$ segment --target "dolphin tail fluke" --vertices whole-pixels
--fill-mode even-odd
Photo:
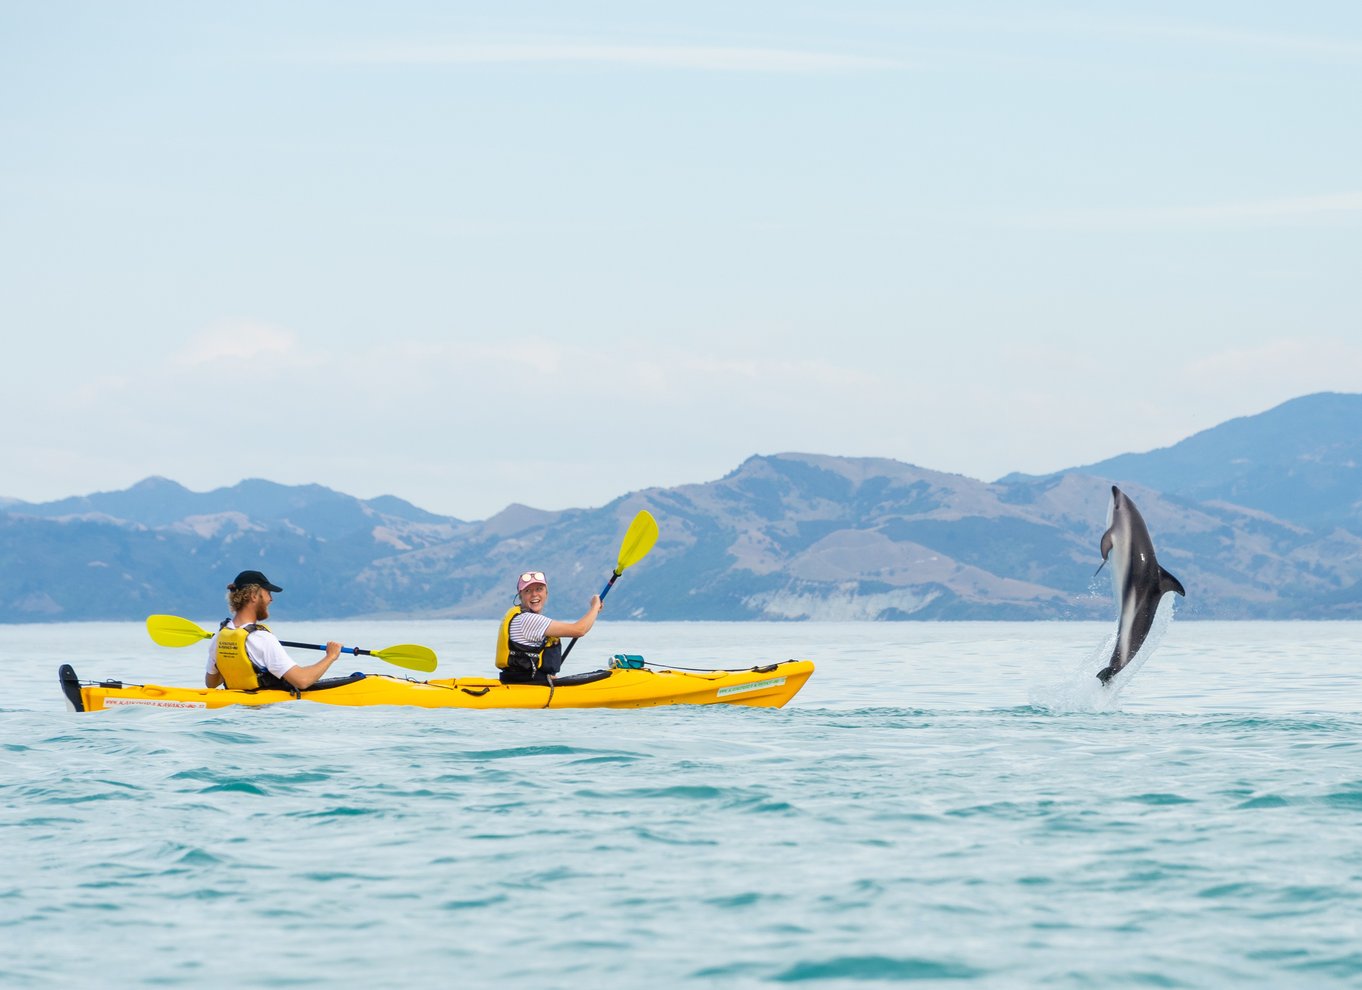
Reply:
[[[1160,566],[1159,583],[1159,588],[1160,596],[1169,592],[1174,592],[1186,598],[1186,593],[1180,581],[1161,567]]]
[[[1117,671],[1114,670],[1109,666],[1098,671],[1096,676],[1104,685],[1108,684]]]

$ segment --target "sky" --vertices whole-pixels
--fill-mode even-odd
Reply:
[[[34,502],[123,488],[156,474],[203,492],[250,478],[321,484],[363,498],[392,493],[429,510],[475,521],[516,502],[546,509],[600,506],[629,491],[719,479],[751,455],[795,452],[884,457],[989,481],[1013,471],[1044,473],[1160,446],[1313,391],[1362,392],[1362,6],[1349,0],[1287,4],[790,0],[724,2],[99,2],[0,0],[0,312],[5,342],[0,495]]]

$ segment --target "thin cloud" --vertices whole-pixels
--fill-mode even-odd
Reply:
[[[1187,363],[1181,370],[1181,379],[1190,387],[1205,389],[1211,383],[1224,383],[1224,388],[1237,395],[1245,392],[1263,394],[1278,392],[1285,398],[1310,392],[1331,390],[1353,391],[1362,375],[1362,346],[1337,338],[1293,337],[1267,341],[1256,346],[1224,349]]]
[[[858,369],[815,360],[801,360],[758,358],[738,358],[730,359],[699,356],[688,358],[678,356],[669,366],[673,374],[678,372],[692,376],[698,382],[721,380],[748,382],[759,381],[773,383],[780,390],[797,386],[857,390],[881,387],[884,383],[876,374]]]
[[[797,73],[900,68],[903,64],[891,59],[855,54],[754,47],[687,45],[612,44],[570,42],[540,43],[480,43],[460,44],[398,43],[335,51],[314,56],[315,60],[354,64],[396,65],[561,64],[602,65],[634,68],[724,72]]]
[[[67,410],[83,410],[95,408],[115,397],[125,394],[135,384],[127,375],[106,373],[81,377],[75,380],[69,388],[54,392],[52,398],[54,407]]]
[[[1362,215],[1362,191],[1327,195],[1279,198],[1216,204],[1192,205],[1173,207],[1129,207],[1061,210],[1017,215],[1015,221],[1018,226],[1082,230],[1141,230],[1186,228],[1286,226],[1310,222],[1352,219]]]
[[[190,341],[187,346],[171,358],[171,363],[177,367],[193,368],[221,361],[243,361],[261,358],[275,359],[296,351],[296,339],[292,333],[265,324],[245,322],[218,325],[200,334]]]
[[[1114,22],[1104,26],[1103,33],[1156,39],[1285,54],[1318,55],[1351,59],[1362,58],[1362,40],[1346,38],[1333,38],[1324,36],[1242,30],[1185,23],[1130,23]]]
[[[1059,14],[1041,17],[1030,11],[1026,16],[961,14],[927,15],[908,14],[891,18],[894,26],[912,25],[922,30],[980,35],[993,34],[1057,37],[1098,38],[1108,41],[1155,41],[1210,49],[1237,50],[1262,54],[1293,55],[1351,60],[1362,58],[1362,38],[1251,29],[1192,20],[1116,17],[1093,14]],[[875,22],[886,23],[884,18],[871,18]]]

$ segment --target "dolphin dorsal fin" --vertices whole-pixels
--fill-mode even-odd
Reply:
[[[1174,592],[1186,598],[1186,592],[1179,580],[1160,566],[1159,583],[1159,587],[1160,595],[1170,592]]]

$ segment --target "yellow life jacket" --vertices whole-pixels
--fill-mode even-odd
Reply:
[[[498,669],[518,671],[532,677],[540,674],[555,675],[563,663],[559,637],[548,637],[542,647],[533,647],[511,641],[509,631],[512,620],[524,611],[520,605],[515,605],[505,614],[499,628],[495,660]]]
[[[262,687],[262,672],[252,663],[246,650],[246,640],[250,633],[260,629],[268,631],[267,627],[259,623],[252,623],[240,628],[227,628],[228,620],[223,620],[218,633],[215,651],[215,664],[227,688],[235,690],[256,690]],[[267,680],[276,680],[267,676]]]

